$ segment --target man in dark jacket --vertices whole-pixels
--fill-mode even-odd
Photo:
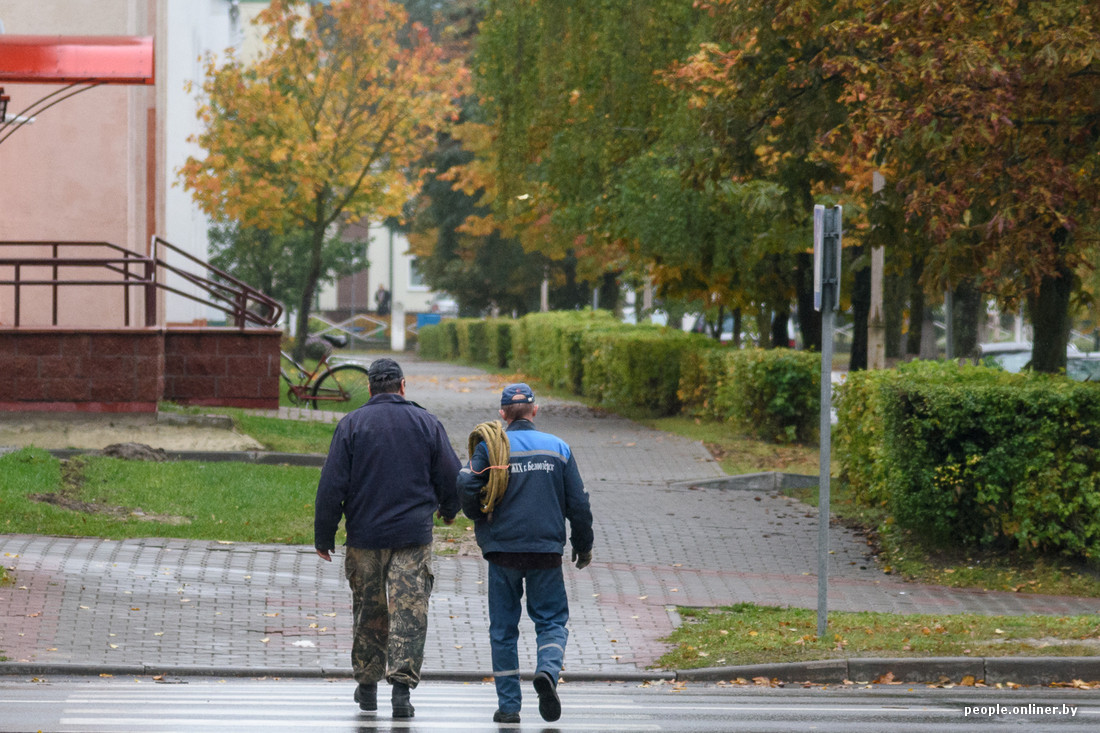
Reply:
[[[320,478],[315,505],[315,551],[323,559],[330,562],[340,518],[345,516],[346,544],[345,573],[353,595],[354,628],[352,654],[353,673],[358,683],[354,698],[362,710],[377,710],[377,682],[384,677],[391,683],[394,718],[413,718],[410,690],[419,682],[426,638],[428,602],[434,581],[431,565],[433,515],[437,512],[450,525],[457,513],[456,477],[461,465],[440,422],[429,412],[405,398],[405,382],[400,366],[392,359],[380,358],[369,366],[370,401],[344,417],[337,425]]]
[[[530,386],[520,383],[507,386],[502,393],[500,416],[506,421],[509,446],[509,475],[506,489],[488,515],[482,509],[481,494],[492,469],[486,442],[476,445],[468,466],[459,473],[458,484],[464,514],[473,519],[478,543],[487,561],[491,651],[498,705],[493,721],[518,724],[521,705],[521,692],[517,642],[522,599],[526,589],[528,614],[535,626],[537,637],[537,665],[533,682],[539,701],[539,713],[547,722],[559,719],[562,710],[556,690],[568,634],[566,627],[569,614],[562,569],[567,519],[571,533],[572,558],[580,570],[591,562],[593,541],[592,518],[588,496],[569,445],[557,437],[536,430],[533,421],[538,409]]]

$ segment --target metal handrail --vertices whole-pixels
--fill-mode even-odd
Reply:
[[[0,267],[13,267],[14,278],[0,281],[0,286],[14,286],[14,326],[21,325],[21,289],[25,287],[51,287],[52,325],[58,326],[58,304],[61,286],[121,286],[123,293],[124,326],[130,327],[130,288],[141,287],[144,298],[145,327],[155,326],[157,321],[156,290],[164,290],[213,308],[231,317],[236,327],[243,328],[250,324],[267,327],[277,324],[283,312],[283,305],[234,277],[191,255],[159,237],[153,237],[153,256],[141,255],[109,242],[69,242],[35,241],[0,242],[0,250],[50,247],[51,257],[0,255]],[[105,270],[120,276],[118,280],[101,280],[61,278],[61,269],[69,267],[87,268]],[[159,246],[183,256],[203,268],[211,277],[201,275],[176,267],[156,255]],[[197,287],[206,294],[206,298],[173,287],[158,279],[159,270],[170,272]],[[62,248],[80,248],[83,255],[93,248],[106,249],[110,255],[103,257],[62,257]],[[50,276],[23,277],[23,268],[37,268],[50,267]]]

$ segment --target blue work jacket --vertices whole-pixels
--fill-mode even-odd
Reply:
[[[464,513],[475,522],[476,537],[483,554],[495,552],[516,553],[563,553],[566,537],[565,521],[569,522],[571,547],[578,552],[590,552],[593,544],[592,517],[589,500],[570,447],[556,436],[536,430],[531,420],[516,420],[507,427],[510,449],[508,486],[490,518],[480,510],[480,490],[488,481],[489,456],[485,442],[476,447],[468,465],[459,473],[458,487]]]

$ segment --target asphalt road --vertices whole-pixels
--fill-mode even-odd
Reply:
[[[1078,731],[1096,730],[1100,723],[1100,695],[1095,691],[1035,688],[1011,690],[914,686],[753,688],[722,686],[624,683],[573,683],[560,686],[564,716],[554,724],[542,722],[533,693],[525,686],[525,704],[519,726],[502,726],[491,722],[496,700],[491,683],[425,683],[412,695],[417,717],[409,721],[391,721],[385,694],[380,694],[380,714],[361,713],[351,700],[353,684],[346,681],[258,680],[221,680],[214,678],[179,678],[163,680],[119,677],[115,678],[62,678],[36,681],[0,679],[0,731],[106,732],[227,731],[323,731],[330,733],[381,731],[461,731],[471,733],[496,730],[618,732],[676,731],[704,733],[750,731],[892,731]]]

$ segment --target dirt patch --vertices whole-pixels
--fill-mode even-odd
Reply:
[[[27,495],[30,500],[49,504],[80,513],[104,515],[118,519],[133,519],[177,526],[189,524],[191,520],[182,516],[147,513],[140,509],[87,501],[79,498],[84,482],[85,457],[61,461],[61,486],[58,492],[39,493]]]
[[[263,446],[251,437],[238,433],[233,430],[202,425],[171,424],[158,421],[155,414],[131,414],[85,415],[2,412],[0,416],[0,446],[26,447],[31,445],[46,449],[68,449],[101,450],[112,444],[139,443],[158,449],[173,451],[193,450],[234,451],[262,450]]]

